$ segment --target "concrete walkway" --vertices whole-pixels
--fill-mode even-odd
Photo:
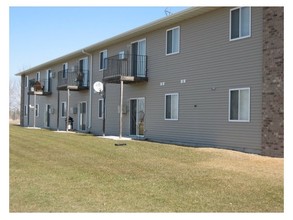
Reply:
[[[118,136],[97,136],[98,138],[102,138],[116,140],[129,140],[127,141],[132,140],[132,138],[126,137],[121,137],[121,138]]]

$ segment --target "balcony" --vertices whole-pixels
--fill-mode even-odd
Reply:
[[[122,54],[119,54],[105,59],[105,63],[106,69],[103,70],[103,82],[110,83],[119,83],[122,81],[127,84],[139,82],[148,81],[147,72],[147,56],[145,55]]]
[[[51,79],[41,80],[42,81],[37,81],[34,79],[33,79],[29,81],[29,85],[30,91],[27,93],[30,95],[35,95],[33,94],[47,96],[52,94],[52,84]]]
[[[58,82],[57,89],[60,90],[67,90],[67,89],[79,91],[77,90],[87,90],[89,87],[89,71],[87,70],[76,70],[70,71],[67,69],[58,72]]]

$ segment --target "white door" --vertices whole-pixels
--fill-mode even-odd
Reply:
[[[146,40],[145,39],[132,43],[132,75],[134,76],[141,77],[145,77],[146,75]]]
[[[50,119],[51,105],[47,104],[46,107],[45,111],[44,118],[45,127],[48,127],[49,129],[50,125]]]
[[[86,109],[87,105],[86,107],[86,102],[81,102],[79,105],[79,130],[84,131],[86,130]]]
[[[135,99],[131,99],[130,102],[130,135],[143,136],[144,136],[145,124],[145,99],[143,98],[137,98]]]

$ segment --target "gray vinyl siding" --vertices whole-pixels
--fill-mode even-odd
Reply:
[[[52,78],[51,84],[52,94],[47,96],[36,96],[36,104],[39,104],[40,109],[39,113],[39,117],[36,117],[36,127],[48,128],[45,123],[46,109],[46,105],[51,105],[51,108],[54,109],[54,113],[50,115],[50,129],[58,129],[57,123],[58,107],[58,92],[57,88],[58,84],[58,71],[62,70],[63,63],[68,62],[68,69],[71,70],[73,66],[77,65],[79,60],[85,57],[85,56],[81,57],[78,57],[41,70],[40,71],[40,77],[41,81],[47,78],[47,69],[51,69],[55,77]],[[88,116],[89,105],[88,107],[89,94],[88,90],[83,91],[70,91],[70,108],[77,108],[78,110],[76,114],[70,114],[74,121],[73,126],[74,129],[78,129],[79,115],[78,117],[79,109],[79,103],[83,101],[87,103],[87,118]],[[65,123],[65,118],[61,117],[61,102],[67,102],[67,91],[59,91],[60,96],[59,107],[59,130],[66,130]],[[34,110],[28,108],[29,112],[29,125],[28,122],[28,117],[24,117],[24,126],[33,126]],[[27,93],[30,88],[24,88],[24,95],[23,97],[24,101],[24,105],[28,105],[28,97]],[[36,72],[28,74],[29,79],[33,79],[36,78]],[[29,104],[34,105],[34,95],[30,95],[29,101],[30,100]],[[88,117],[87,119],[87,126],[88,128]],[[86,127],[85,131],[89,130]]]
[[[145,137],[152,140],[180,142],[191,145],[206,145],[232,148],[256,153],[260,152],[261,140],[261,83],[262,61],[262,8],[252,8],[252,37],[231,42],[229,40],[229,8],[222,8],[212,12],[129,40],[106,48],[109,56],[113,56],[124,50],[134,41],[145,38],[148,58],[148,82],[129,85],[124,85],[124,105],[128,106],[128,113],[123,115],[123,135],[129,135],[130,128],[129,123],[129,99],[145,97],[145,108],[146,113],[145,120]],[[250,87],[250,122],[228,122],[229,89]],[[119,116],[117,108],[120,103],[120,84],[107,84],[106,113],[106,135],[119,135]],[[166,93],[179,93],[179,116],[177,121],[169,121],[164,119],[164,101]],[[166,30],[180,25],[180,54],[166,56]],[[97,120],[98,95],[93,95],[94,104],[93,125],[92,131],[101,134],[102,128],[102,120]],[[94,67],[95,79],[102,80],[102,71],[97,71],[99,58],[99,50],[94,55]],[[185,84],[180,83],[180,79],[187,79]],[[160,82],[165,82],[165,86],[160,86]],[[214,92],[211,88],[216,88]]]
[[[102,80],[103,71],[99,71],[99,51],[107,50],[108,57],[116,55],[121,51],[129,52],[131,43],[146,38],[146,49],[148,57],[148,82],[124,85],[124,104],[128,109],[127,113],[123,115],[123,135],[130,135],[130,121],[129,104],[131,98],[145,98],[145,138],[166,142],[176,142],[193,145],[215,146],[236,149],[260,154],[261,146],[262,61],[262,8],[253,7],[251,11],[252,24],[251,37],[239,40],[229,41],[230,8],[221,8],[199,16],[124,41],[117,44],[101,48],[93,52],[93,64],[92,83]],[[238,88],[250,88],[250,122],[229,122],[228,118],[229,112],[229,90]],[[106,135],[119,135],[119,121],[118,106],[120,102],[120,84],[106,84]],[[53,92],[51,96],[36,97],[43,113],[46,104],[50,104],[55,110],[51,120],[51,129],[57,129],[57,71],[62,69],[63,62],[49,68],[56,74],[52,82]],[[164,113],[165,94],[178,92],[179,100],[178,120],[173,121],[165,120]],[[166,30],[180,25],[180,49],[178,54],[166,56]],[[98,100],[102,98],[101,95],[92,91],[92,118],[90,132],[97,135],[102,135],[103,120],[98,118]],[[83,101],[87,103],[87,126],[89,122],[89,90],[83,91],[71,91],[70,106],[79,108],[79,103]],[[67,91],[60,91],[60,119],[59,130],[65,130],[65,120],[61,116],[61,102],[67,102]],[[84,56],[68,60],[68,68],[71,69]],[[78,114],[71,114],[74,120],[73,128],[78,129]],[[40,110],[40,117],[37,122],[39,127],[43,127],[44,121]],[[24,91],[24,105],[27,105],[27,91]],[[32,112],[30,112],[30,126],[32,126],[33,120]],[[41,70],[41,79],[44,75],[46,70]],[[33,96],[30,96],[30,103],[33,104]],[[179,81],[183,79],[187,81],[183,84]],[[165,86],[160,86],[160,82],[165,82]],[[35,72],[28,77],[35,77]],[[26,117],[24,117],[24,125],[26,125]]]
[[[259,151],[261,144],[261,89],[262,57],[262,8],[252,8],[252,38],[229,42],[229,8],[215,11],[173,26],[180,25],[181,31],[180,54],[163,57],[161,52],[165,50],[165,41],[157,41],[165,36],[165,29],[148,38],[148,43],[155,46],[148,49],[150,71],[149,76],[149,89],[153,94],[148,95],[153,98],[147,100],[147,129],[146,138],[196,144],[213,145],[225,147],[238,148],[249,151]],[[229,89],[249,87],[251,95],[250,123],[228,122]],[[164,99],[165,93],[179,92],[179,121],[164,121]],[[180,83],[180,79],[187,79],[185,84]],[[165,86],[160,86],[158,82],[165,82]],[[210,90],[215,87],[215,91]]]

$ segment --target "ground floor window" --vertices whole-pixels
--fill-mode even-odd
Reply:
[[[250,88],[242,88],[238,89],[230,89],[229,92],[229,121],[248,122],[249,122],[250,118]]]
[[[165,97],[165,120],[178,120],[178,101],[179,97],[178,93],[174,93],[170,94],[166,94]]]

